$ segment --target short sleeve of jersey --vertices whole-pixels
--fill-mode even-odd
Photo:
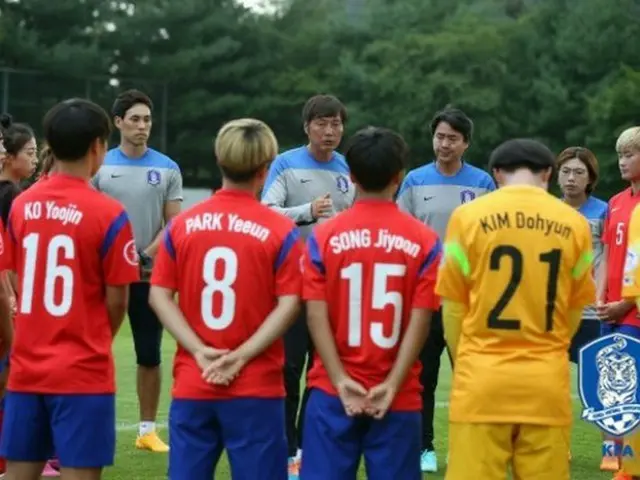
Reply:
[[[593,275],[593,263],[594,257],[591,238],[590,228],[586,219],[582,218],[576,229],[577,240],[579,247],[579,256],[577,261],[572,270],[573,285],[570,302],[569,306],[571,310],[581,310],[586,306],[594,303],[596,298],[596,292],[595,283]]]
[[[435,240],[431,242],[431,247],[425,259],[422,264],[418,273],[418,280],[414,294],[412,305],[413,308],[420,308],[432,310],[437,310],[440,304],[439,297],[436,295],[435,290],[438,272],[438,267],[440,263],[442,252],[442,245],[440,241],[434,234]]]
[[[302,280],[301,267],[301,259],[303,247],[299,231],[295,226],[285,238],[280,248],[275,266],[276,278],[276,286],[275,290],[276,296],[295,295],[300,297]]]
[[[156,255],[151,277],[150,284],[154,285],[172,290],[177,290],[178,286],[178,280],[176,264],[176,252],[174,240],[175,232],[170,223],[165,229]]]
[[[458,210],[453,212],[448,225],[444,245],[444,251],[440,265],[436,286],[436,293],[442,297],[453,301],[467,305],[469,300],[467,278],[470,273],[470,264],[468,256],[463,240],[463,231],[462,224]]]
[[[134,241],[132,227],[126,212],[123,210],[119,215],[114,218],[107,230],[101,248],[101,254],[106,284],[116,286],[127,285],[135,282],[139,280],[139,271],[138,256]]]
[[[628,299],[635,299],[640,297],[640,208],[637,206],[633,211],[631,217],[628,230],[627,252],[625,261],[623,282],[622,297]]]
[[[315,232],[311,232],[307,240],[306,250],[303,259],[303,298],[306,300],[326,300],[326,279],[325,275],[326,271]]]

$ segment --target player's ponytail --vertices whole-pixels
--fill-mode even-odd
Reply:
[[[39,157],[39,161],[41,166],[40,176],[49,174],[53,168],[54,159],[53,154],[49,146],[45,145],[41,152]]]

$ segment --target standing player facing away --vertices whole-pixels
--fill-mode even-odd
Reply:
[[[56,450],[64,478],[93,480],[101,478],[102,467],[113,464],[115,449],[115,381],[112,343],[126,312],[129,284],[138,280],[138,265],[131,226],[122,205],[94,190],[88,182],[102,164],[110,131],[109,118],[100,107],[86,100],[74,99],[60,103],[48,112],[44,120],[45,138],[55,157],[57,173],[45,182],[39,182],[15,199],[6,229],[8,268],[17,274],[18,305],[1,444],[2,455],[8,460],[7,478],[24,480],[39,479],[45,462]]]
[[[150,301],[163,324],[179,343],[174,368],[173,398],[169,416],[170,443],[169,476],[171,480],[211,479],[224,448],[231,464],[231,477],[241,480],[287,480],[283,367],[284,355],[282,336],[299,311],[301,280],[300,263],[302,248],[298,231],[293,221],[259,203],[256,197],[264,182],[269,164],[277,154],[277,142],[270,128],[258,120],[243,119],[230,122],[221,129],[215,143],[217,161],[223,175],[223,187],[211,197],[179,215],[166,230],[152,275]],[[179,306],[173,299],[178,292]],[[219,384],[207,383],[203,377]]]
[[[148,146],[152,126],[153,104],[148,96],[136,89],[122,92],[116,99],[112,108],[113,121],[120,134],[120,145],[108,152],[103,166],[92,181],[97,189],[122,202],[131,219],[142,270],[141,281],[131,285],[128,315],[132,333],[138,368],[136,382],[139,405],[140,424],[135,444],[136,448],[161,453],[168,452],[168,447],[159,437],[156,430],[156,422],[161,386],[161,353],[162,327],[154,312],[149,306],[149,277],[155,255],[160,242],[162,229],[180,210],[182,201],[182,176],[178,165],[166,155]]]
[[[308,144],[285,152],[277,156],[270,168],[262,194],[262,202],[274,208],[294,220],[299,227],[303,238],[307,237],[314,225],[351,206],[354,199],[355,190],[349,178],[349,171],[343,156],[336,151],[341,142],[347,115],[345,106],[335,97],[328,95],[317,95],[307,100],[302,113],[304,130],[308,138]],[[286,423],[289,453],[289,480],[297,480],[301,455],[299,449],[302,439],[304,412],[308,391],[300,399],[300,381],[307,361],[307,370],[310,366],[312,346],[309,339],[304,308],[297,320],[285,335],[285,387],[287,392],[286,403]]]
[[[445,242],[445,257],[438,276],[437,292],[443,299],[445,335],[455,362],[449,412],[450,416],[449,445],[450,458],[446,480],[504,480],[511,465],[514,480],[569,480],[569,463],[566,440],[572,421],[568,346],[579,325],[583,308],[595,301],[595,285],[592,276],[593,257],[589,227],[586,219],[574,209],[546,192],[556,159],[546,146],[528,138],[506,141],[491,154],[490,163],[500,189],[456,210],[450,219]]]
[[[354,207],[315,229],[309,238],[305,257],[303,294],[307,302],[309,328],[317,353],[307,381],[311,391],[305,415],[301,480],[356,480],[360,456],[364,455],[369,480],[417,480],[422,478],[420,470],[421,430],[421,394],[419,353],[428,336],[431,314],[439,305],[434,289],[441,248],[435,232],[407,214],[400,212],[393,200],[406,166],[408,148],[400,136],[386,129],[370,128],[358,132],[351,140],[345,155],[358,191],[358,199]]]

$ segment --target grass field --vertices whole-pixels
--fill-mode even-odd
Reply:
[[[131,336],[129,328],[126,324],[117,338],[114,350],[117,366],[118,399],[117,405],[118,430],[116,464],[105,472],[104,478],[111,480],[155,480],[166,479],[167,455],[155,454],[136,450],[133,446],[136,434],[138,415],[138,409],[135,388],[135,374],[136,370]],[[596,428],[579,419],[580,406],[578,399],[574,401],[575,422],[572,439],[572,480],[593,480],[610,479],[611,475],[600,473],[598,469],[600,454],[600,437]],[[439,389],[437,393],[438,407],[436,414],[436,434],[440,436],[435,440],[441,466],[441,473],[425,475],[425,479],[443,479],[447,437],[447,403],[451,374],[450,369],[446,368],[441,372]],[[175,345],[172,338],[165,334],[163,349],[163,373],[164,381],[158,421],[160,422],[162,438],[167,439],[166,423],[169,404],[169,393],[171,381],[171,363]],[[232,480],[225,458],[218,467],[216,480]],[[365,479],[366,475],[362,471],[360,478]]]

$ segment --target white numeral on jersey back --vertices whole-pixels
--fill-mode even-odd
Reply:
[[[75,245],[72,238],[67,235],[56,235],[48,242],[45,265],[44,306],[49,315],[60,317],[65,315],[71,310],[74,279],[72,269],[68,266],[58,264],[60,252],[66,260],[73,260],[75,256]],[[24,314],[32,313],[34,286],[37,263],[37,257],[40,238],[39,233],[32,233],[23,238],[23,247],[25,251],[25,262],[20,303],[20,312]],[[62,282],[62,297],[59,303],[56,302],[55,293],[55,288],[58,281]]]
[[[236,253],[231,249],[227,247],[215,247],[208,250],[204,258],[203,267],[203,277],[205,285],[201,295],[201,315],[205,324],[210,328],[214,330],[221,330],[227,328],[231,323],[234,317],[236,304],[236,293],[232,287],[237,278],[238,270],[238,259]],[[216,292],[222,295],[221,311],[217,317],[213,312],[213,297]],[[222,269],[223,273],[220,279],[215,278],[216,269],[218,262],[222,262]]]
[[[388,291],[387,281],[389,277],[403,277],[406,272],[406,265],[393,264],[375,263],[373,269],[372,310],[382,310],[389,305],[393,305],[394,310],[391,336],[385,336],[382,322],[371,320],[370,325],[370,333],[372,341],[381,348],[390,349],[397,345],[400,335],[403,306],[403,300],[401,292]],[[348,345],[352,347],[362,346],[362,313],[363,267],[362,263],[354,263],[341,270],[341,278],[349,281],[348,336]]]

